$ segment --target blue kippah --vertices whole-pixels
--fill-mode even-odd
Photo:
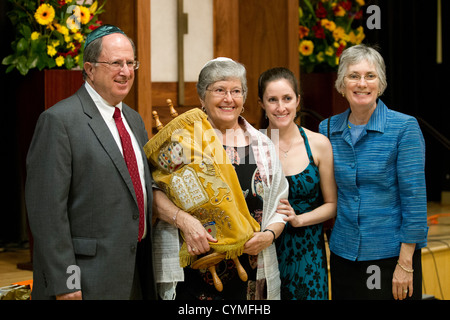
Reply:
[[[103,25],[96,29],[90,33],[89,33],[87,37],[84,45],[84,49],[93,41],[97,39],[111,34],[118,33],[125,35],[125,33],[119,28],[115,26],[111,25]]]

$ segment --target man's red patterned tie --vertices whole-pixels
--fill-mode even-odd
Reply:
[[[115,121],[118,130],[122,145],[123,154],[134,188],[138,205],[139,211],[139,228],[138,241],[141,241],[144,231],[144,223],[145,219],[144,210],[144,204],[143,191],[140,178],[138,167],[134,150],[132,144],[130,136],[125,127],[122,120],[120,109],[116,107],[113,117]]]

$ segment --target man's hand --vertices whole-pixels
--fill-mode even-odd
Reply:
[[[76,292],[59,295],[56,296],[56,300],[82,300],[82,292],[80,291],[76,291]]]

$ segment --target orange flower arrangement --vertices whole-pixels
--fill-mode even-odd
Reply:
[[[365,37],[364,30],[362,26],[362,18],[363,12],[362,8],[365,4],[365,0],[299,0],[299,42],[300,66],[304,72],[336,71],[339,64],[339,57],[345,49],[353,45],[360,44]]]
[[[85,0],[9,0],[14,6],[8,15],[16,30],[16,38],[11,45],[13,53],[3,59],[2,64],[10,66],[6,69],[7,74],[16,68],[22,75],[26,75],[30,69],[37,68],[41,70],[47,68],[59,68],[72,69],[78,67],[82,67],[84,44],[87,35],[103,24],[97,17],[102,13],[106,0],[99,6],[99,1]]]

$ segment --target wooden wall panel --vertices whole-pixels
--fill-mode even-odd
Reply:
[[[108,0],[105,5],[105,12],[101,15],[101,19],[104,24],[110,24],[114,25],[118,27],[122,30],[135,42],[137,42],[136,37],[137,33],[135,21],[136,13],[136,0],[132,1]],[[136,93],[137,87],[135,83],[132,89],[128,95],[123,101],[132,108],[137,109]]]
[[[244,64],[247,69],[247,77],[249,88],[248,98],[245,104],[245,111],[244,115],[250,123],[258,127],[261,113],[257,100],[257,80],[260,73],[269,68],[279,66],[289,67],[299,78],[298,38],[298,0],[213,0],[213,13],[214,17],[213,24],[214,57],[222,56],[231,58]],[[152,92],[153,106],[157,108],[166,106],[165,100],[170,97],[177,107],[177,83],[153,83]],[[185,83],[186,94],[185,106],[199,106],[197,94],[194,87],[195,83]]]
[[[268,0],[247,0],[239,2],[239,24],[241,32],[239,39],[240,55],[239,53],[240,62],[244,64],[248,71],[247,77],[249,89],[248,97],[245,106],[246,110],[244,114],[248,121],[252,124],[258,126],[262,111],[258,104],[257,83],[260,73],[272,67],[288,67],[298,75],[299,71],[298,63],[297,38],[292,39],[293,31],[297,35],[298,26],[298,22],[291,19],[292,11],[296,9],[291,0],[276,1]],[[295,13],[298,17],[298,9]]]
[[[299,50],[298,52],[299,44],[299,4],[298,0],[287,0],[286,7],[287,5],[287,22],[286,31],[288,39],[287,48],[287,65],[288,66],[300,82],[300,73]]]
[[[140,67],[136,73],[136,81],[135,85],[136,91],[136,109],[142,117],[147,130],[150,134],[153,123],[152,122],[152,92],[151,69],[151,30],[150,17],[151,9],[150,0],[137,0],[136,7],[136,26],[137,34],[136,39],[137,53],[137,57],[140,62]]]
[[[239,61],[239,34],[240,30],[239,21],[239,0],[214,0],[213,5],[213,12],[214,18],[213,17],[214,57],[227,57]]]
[[[226,56],[237,60],[246,66],[249,91],[246,103],[244,116],[250,123],[258,127],[261,113],[258,103],[257,90],[257,80],[261,72],[272,67],[282,66],[290,68],[298,78],[299,76],[298,37],[298,0],[214,0],[214,42],[215,56]]]
[[[51,107],[60,101],[69,97],[78,91],[80,87],[84,84],[84,82],[81,70],[68,70],[50,69],[46,69],[40,72],[44,74],[44,84],[45,110]]]
[[[152,82],[152,102],[153,106],[166,106],[166,99],[171,99],[174,105],[177,106],[179,105],[178,98],[178,82]],[[193,106],[200,107],[200,102],[197,94],[196,87],[196,82],[185,82],[185,86],[184,90],[185,94],[185,106]]]

